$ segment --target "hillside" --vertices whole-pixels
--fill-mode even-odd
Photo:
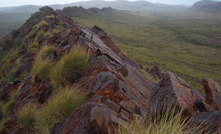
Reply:
[[[118,48],[101,27],[95,25],[92,28],[82,27],[76,24],[75,21],[68,17],[60,11],[55,12],[51,7],[42,7],[39,12],[34,13],[18,30],[4,38],[11,40],[1,46],[4,53],[1,52],[1,61],[0,65],[1,69],[0,100],[0,133],[9,134],[21,133],[32,134],[38,133],[51,134],[58,134],[62,133],[69,134],[101,134],[130,133],[134,134],[139,133],[174,133],[178,134],[183,133],[214,133],[220,130],[221,87],[217,82],[212,79],[206,78],[202,80],[206,96],[205,96],[178,76],[169,71],[165,72],[158,67],[155,67],[155,72],[160,78],[159,82],[154,83],[149,80],[140,72],[142,67],[127,56]],[[113,11],[108,7],[105,11]],[[94,10],[101,12],[103,10]],[[75,9],[81,9],[81,7]]]
[[[176,10],[177,11],[182,11],[187,9],[187,7],[180,5],[169,5],[165,4],[153,3],[146,1],[137,1],[133,2],[129,1],[84,1],[82,2],[77,2],[66,4],[61,5],[57,4],[53,5],[47,5],[50,7],[54,9],[63,9],[64,7],[81,6],[88,9],[89,8],[94,7],[98,8],[111,7],[115,9],[121,10],[138,11],[142,12],[153,11],[159,12],[172,11]],[[10,7],[0,8],[0,12],[3,12],[8,13],[6,12],[15,13],[33,13],[37,11],[42,6],[30,5],[23,5],[25,6]]]
[[[78,6],[82,6],[84,8],[89,8],[94,7],[98,8],[111,7],[114,9],[123,10],[131,12],[165,12],[182,11],[187,10],[187,7],[179,5],[175,5],[158,4],[152,3],[145,1],[138,1],[134,2],[124,1],[86,1],[82,2],[78,2],[67,4],[61,5],[57,4],[53,5],[47,5],[55,10],[57,9],[61,10],[66,7]],[[9,7],[4,7],[0,8],[0,38],[4,37],[6,35],[15,29],[19,28],[31,15],[32,14],[38,11],[43,6],[29,5],[25,5],[21,6]]]
[[[210,0],[202,0],[200,1],[195,3],[190,9],[192,11],[199,12],[203,12],[214,13],[221,12],[221,2],[214,1]]]

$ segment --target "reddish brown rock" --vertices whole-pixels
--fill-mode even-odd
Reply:
[[[164,72],[161,68],[161,67],[157,65],[152,68],[151,69],[147,68],[146,71],[146,72],[150,73],[153,77],[157,78],[161,78],[160,77]]]
[[[90,134],[98,133],[103,134],[109,131],[113,131],[112,125],[116,126],[121,125],[125,127],[130,126],[130,123],[134,122],[137,115],[142,115],[147,110],[151,96],[150,95],[150,91],[153,86],[154,85],[144,77],[133,67],[129,64],[122,65],[113,61],[103,54],[102,56],[97,57],[85,71],[79,83],[81,86],[82,84],[83,91],[88,93],[88,97],[90,98],[87,103],[82,106],[74,111],[72,115],[67,118],[61,123],[60,123],[54,128],[53,133],[86,133],[84,134],[92,133]]]
[[[206,101],[212,106],[216,109],[217,109],[221,110],[221,87],[215,80],[208,78],[204,78],[206,79],[202,79],[203,85],[204,85],[204,89],[206,93]]]
[[[12,113],[14,114],[15,113],[24,106],[28,104],[34,103],[38,104],[42,104],[51,96],[52,92],[52,88],[49,82],[45,81],[40,82],[36,84],[33,84],[32,79],[32,77],[28,77],[27,79],[21,88],[19,93],[19,97],[18,100],[17,100]]]
[[[52,132],[52,133],[56,133],[75,134],[104,134],[108,133],[109,130],[114,129],[111,127],[118,125],[118,124],[123,126],[127,128],[130,124],[121,119],[117,117],[118,113],[113,110],[109,107],[101,103],[87,102],[86,104],[74,110],[73,114],[57,125]]]
[[[221,116],[221,115],[220,111],[217,111],[213,112],[204,112],[196,114],[193,118],[191,118],[189,122],[188,127],[195,127],[196,129],[195,128],[196,133],[207,133],[211,134],[209,133],[219,134],[221,131],[219,130],[220,126],[219,127]]]
[[[107,46],[113,51],[124,61],[129,63],[133,66],[137,68],[138,68],[138,64],[133,61],[122,53],[119,48],[115,45],[107,35],[107,33],[105,32],[99,27],[95,25],[91,30],[94,31],[92,32],[99,36],[106,46]]]
[[[168,106],[175,107],[180,109],[182,108],[186,114],[190,114],[199,112],[214,111],[215,111],[211,106],[207,104],[204,96],[198,91],[188,84],[183,80],[170,72],[166,72],[161,76],[161,80],[157,85],[157,86],[152,89],[151,93],[153,97],[150,104],[149,111],[151,111],[155,113],[160,113],[164,108]]]
[[[13,92],[17,90],[20,85],[20,82],[22,81],[14,81],[16,82],[11,82],[7,85],[9,86],[4,87],[2,90],[1,92],[0,90],[0,100],[5,101],[9,101],[10,97]]]

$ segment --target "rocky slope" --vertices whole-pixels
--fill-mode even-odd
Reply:
[[[221,101],[220,103],[221,86],[211,79],[203,79],[204,89],[206,93],[206,97],[183,80],[171,72],[162,72],[159,82],[154,84],[142,75],[138,70],[139,66],[127,56],[123,54],[120,50],[100,27],[96,26],[90,29],[81,27],[75,24],[74,21],[64,15],[58,15],[51,9],[46,7],[41,11],[33,15],[18,31],[21,33],[25,33],[26,37],[24,44],[19,46],[9,42],[3,46],[4,50],[11,50],[18,51],[18,55],[13,55],[12,58],[6,66],[5,62],[1,62],[1,68],[3,68],[1,74],[1,83],[0,100],[5,104],[11,101],[15,92],[19,94],[11,108],[8,112],[1,112],[1,121],[3,128],[0,133],[37,133],[34,131],[26,128],[18,123],[18,112],[24,107],[29,104],[36,104],[39,110],[46,105],[53,96],[56,90],[51,83],[51,79],[38,79],[30,73],[39,51],[42,47],[50,44],[56,48],[49,57],[49,61],[57,62],[60,58],[72,49],[80,48],[90,55],[91,62],[89,66],[85,69],[81,75],[75,74],[70,74],[69,80],[71,84],[79,85],[84,93],[87,95],[87,101],[73,111],[73,112],[51,128],[50,133],[57,134],[63,133],[67,134],[74,133],[76,134],[115,133],[114,128],[120,125],[128,129],[134,122],[144,123],[150,121],[149,115],[163,113],[165,105],[170,105],[176,108],[178,113],[183,108],[183,116],[189,117],[189,115],[193,115],[193,124],[204,124],[209,126],[205,131],[210,130],[216,133],[220,127],[220,113]],[[36,17],[38,21],[30,23]],[[18,35],[13,35],[12,39],[16,39]],[[42,20],[38,15],[46,17]],[[5,81],[7,75],[11,78]],[[37,45],[32,44],[37,41]],[[32,24],[28,30],[27,27]],[[44,33],[39,37],[41,32]],[[17,50],[12,48],[17,47]],[[18,64],[17,68],[14,67]]]
[[[192,11],[199,12],[203,12],[214,13],[221,12],[221,2],[214,1],[210,0],[203,0],[198,2],[197,2],[189,9]]]

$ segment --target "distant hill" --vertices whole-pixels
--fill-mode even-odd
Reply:
[[[115,9],[122,10],[138,11],[142,12],[157,11],[155,12],[165,11],[184,10],[188,9],[188,7],[181,5],[170,5],[158,3],[152,3],[145,1],[138,1],[134,2],[126,1],[85,1],[81,2],[77,2],[68,4],[59,5],[59,4],[52,5],[48,5],[48,6],[53,8],[54,9],[63,9],[64,7],[75,6],[81,6],[84,8],[89,8],[93,7],[100,8],[107,7],[111,7]],[[28,13],[26,12],[33,13],[39,11],[38,9],[42,6],[28,5],[23,5],[25,6],[8,7],[0,8],[0,12],[22,13]]]
[[[34,13],[40,10],[38,9],[43,6],[29,5],[24,5],[22,6],[18,6],[10,7],[0,8],[0,12],[9,13],[7,12],[14,13]]]
[[[221,2],[214,1],[210,0],[202,0],[200,1],[195,3],[190,9],[191,11],[200,12],[207,12],[212,13],[221,12]]]

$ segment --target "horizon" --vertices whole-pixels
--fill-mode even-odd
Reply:
[[[7,0],[9,1],[4,1],[2,2],[0,7],[2,8],[7,7],[21,6],[28,5],[44,6],[49,5],[55,5],[59,4],[60,5],[74,3],[78,2],[95,1],[115,1],[113,0],[73,0],[75,1],[69,0],[65,0],[61,1],[55,0],[50,0],[44,1],[46,0],[31,1],[31,2],[27,0]],[[172,5],[186,5],[191,6],[196,2],[201,1],[199,0],[183,0],[179,1],[173,0],[143,0],[145,1],[153,3],[158,3]],[[132,2],[139,1],[141,0],[126,0]],[[218,0],[212,0],[215,1],[220,1]]]

